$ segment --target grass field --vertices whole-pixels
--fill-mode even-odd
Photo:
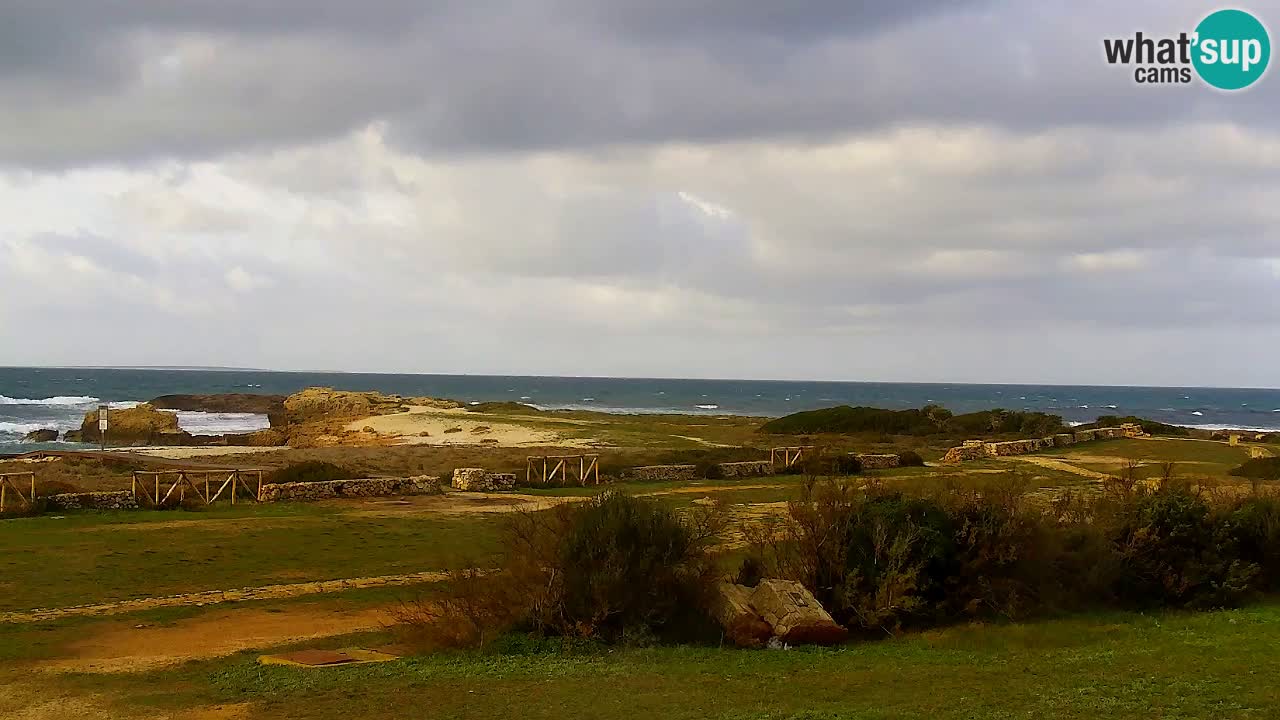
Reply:
[[[0,523],[0,611],[107,602],[142,597],[253,586],[446,569],[463,557],[481,560],[496,549],[494,518],[439,515],[406,515],[402,517],[369,517],[332,505],[244,505],[197,512],[138,513],[132,512],[70,514],[8,520]]]
[[[185,720],[281,718],[560,718],[1135,718],[1280,718],[1280,692],[1270,680],[1280,669],[1280,600],[1230,612],[1092,615],[1025,623],[963,626],[823,650],[743,651],[707,646],[644,648],[559,647],[513,637],[487,652],[419,655],[382,665],[314,670],[259,666],[255,658],[264,648],[382,646],[395,640],[384,626],[399,603],[431,589],[426,585],[347,590],[270,600],[156,608],[119,614],[0,624],[0,717],[175,718]],[[594,488],[548,488],[497,500],[455,494],[391,502],[375,500],[214,508],[196,512],[77,513],[0,521],[0,613],[213,590],[448,569],[465,559],[483,563],[497,550],[501,509],[593,494]],[[1040,454],[1067,465],[1040,466],[1017,458],[864,473],[853,480],[919,490],[942,485],[1008,482],[1013,472],[1031,487],[1057,489],[1097,484],[1069,468],[1117,470],[1131,456],[1153,465],[1168,460],[1217,475],[1247,458],[1247,450],[1199,440],[1125,440],[1094,443]],[[747,517],[796,496],[802,475],[758,478],[625,484],[628,491],[681,507],[708,498],[730,504],[734,517]],[[428,456],[396,448],[355,450],[351,461],[410,466]],[[664,458],[681,449],[645,449],[634,457]],[[431,462],[447,464],[464,456],[446,453]]]
[[[1269,604],[1231,612],[1153,615],[1114,614],[1013,625],[966,626],[825,650],[743,651],[706,647],[564,650],[517,641],[492,652],[411,657],[390,664],[318,670],[258,666],[253,652],[142,673],[80,673],[41,677],[41,698],[86,697],[108,717],[151,717],[193,708],[231,708],[242,718],[563,718],[1074,718],[1271,718],[1280,715],[1280,690],[1270,680],[1280,668],[1280,605]],[[327,646],[371,645],[381,639],[377,632],[325,640]],[[13,694],[0,694],[0,710],[15,699]]]

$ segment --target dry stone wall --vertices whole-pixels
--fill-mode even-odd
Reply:
[[[716,466],[722,478],[756,477],[774,475],[773,464],[769,461],[752,461],[720,463]]]
[[[453,488],[460,491],[483,492],[505,491],[514,489],[516,482],[516,474],[491,472],[481,468],[456,468],[453,474],[451,483]]]
[[[433,479],[438,492],[438,480],[427,476],[404,478],[375,478],[318,482],[263,484],[259,501],[266,502],[291,501],[308,501],[354,497],[371,497],[407,495],[421,492],[420,487],[431,487]]]
[[[1129,422],[1118,427],[1078,430],[1068,433],[1061,433],[1042,438],[997,442],[988,442],[977,440],[964,441],[961,446],[949,449],[943,458],[943,462],[954,463],[985,458],[1021,455],[1055,447],[1063,447],[1077,443],[1098,440],[1138,437],[1143,434],[1140,426]]]
[[[107,510],[137,509],[139,506],[131,491],[112,491],[104,492],[68,493],[50,495],[42,498],[48,510],[78,510],[82,509]]]
[[[690,464],[679,464],[675,465],[660,465],[633,467],[622,472],[622,477],[626,479],[645,481],[671,481],[694,480],[699,479],[696,465]]]
[[[900,457],[895,454],[881,454],[855,453],[853,455],[859,462],[863,470],[873,470],[897,468],[901,463]]]

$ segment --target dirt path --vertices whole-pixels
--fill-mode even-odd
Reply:
[[[1070,473],[1094,480],[1100,481],[1109,479],[1110,475],[1072,465],[1063,461],[1041,456],[1028,455],[1026,456],[1011,456],[999,459],[1010,462],[1024,462],[1048,469],[1056,470]]]
[[[220,610],[157,627],[139,627],[124,621],[113,622],[66,647],[65,657],[40,663],[38,669],[71,672],[142,672],[191,660],[221,657],[245,650],[270,647],[320,638],[383,628],[391,621],[390,608],[368,608],[357,610],[336,610],[331,607],[309,607],[303,606],[270,611],[262,609],[234,609]]]
[[[110,615],[167,607],[212,605],[227,602],[278,599],[364,588],[391,587],[444,581],[449,575],[443,572],[422,572],[412,574],[379,576],[222,590],[216,590],[167,596],[127,600],[110,603],[16,612],[0,613],[0,623],[29,623],[66,617]]]

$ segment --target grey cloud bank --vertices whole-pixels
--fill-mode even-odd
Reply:
[[[1195,87],[1141,88],[1101,60],[1101,38],[1138,29],[1183,30],[1212,8],[1201,3],[821,2],[343,2],[97,3],[83,7],[17,0],[0,32],[0,169],[0,364],[224,365],[444,372],[1277,386],[1268,358],[1280,347],[1280,139],[1274,76],[1243,95]],[[1250,5],[1265,20],[1280,17],[1280,3]],[[559,352],[585,336],[586,348]]]

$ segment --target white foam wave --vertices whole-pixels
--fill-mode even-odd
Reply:
[[[715,404],[699,404],[695,407],[702,409],[708,410],[719,409],[719,405]]]
[[[43,399],[11,398],[0,394],[0,405],[27,405],[50,406],[68,406],[89,405],[99,402],[99,398],[88,396],[57,396]]]
[[[28,423],[0,422],[0,434],[26,435],[28,433],[42,429],[49,428],[51,424],[45,423]]]
[[[1280,427],[1274,426],[1269,427],[1265,426],[1229,424],[1223,424],[1216,423],[1212,424],[1186,424],[1180,425],[1183,427],[1202,430],[1236,430],[1258,432],[1268,432],[1268,433],[1280,431]]]
[[[1191,414],[1195,416],[1203,416],[1203,412],[1199,411],[1193,411]]]
[[[219,413],[192,411],[176,411],[180,428],[194,435],[217,435],[253,432],[269,428],[270,424],[267,415],[250,413]]]

